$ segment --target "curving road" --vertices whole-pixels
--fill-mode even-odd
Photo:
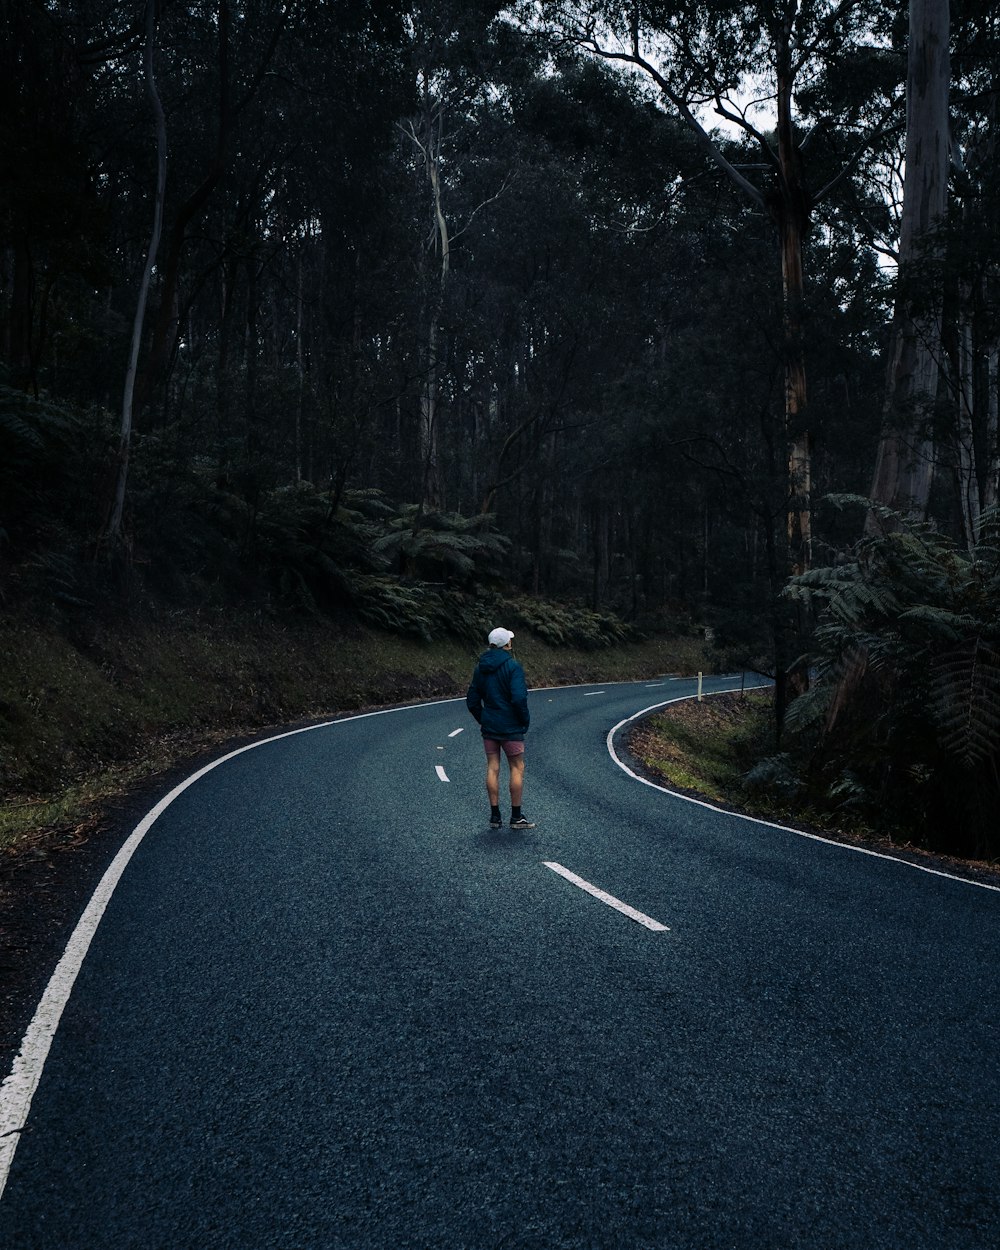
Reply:
[[[0,1205],[0,1247],[21,1250],[286,1250],[590,1248],[597,1250],[802,1250],[993,1250],[1000,1241],[1000,892],[688,803],[638,783],[608,755],[608,730],[643,707],[692,691],[691,683],[663,682],[533,691],[525,810],[539,825],[530,833],[488,830],[478,729],[458,701],[345,720],[273,740],[228,757],[175,796],[150,824],[111,897],[59,1023],[18,1144]],[[4,1087],[8,1125],[27,1077]]]

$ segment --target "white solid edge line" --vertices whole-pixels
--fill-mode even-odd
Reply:
[[[896,856],[828,838],[806,831],[725,809],[704,800],[694,798],[652,781],[634,772],[616,753],[613,742],[614,735],[628,723],[661,708],[696,696],[691,695],[674,698],[652,705],[622,720],[609,731],[606,741],[607,748],[614,762],[627,774],[635,780],[672,797],[737,819],[789,833],[847,851],[854,852],[885,860],[922,872],[993,892],[1000,892],[1000,886],[977,881],[940,870],[931,868]],[[767,686],[747,686],[746,689],[763,689]],[[723,693],[728,691],[714,691],[710,694]],[[705,697],[710,697],[709,692],[705,692]]]
[[[669,928],[583,879],[557,862],[543,861],[544,865],[582,890],[652,931],[661,932],[670,932]]]
[[[440,765],[436,765],[436,772],[439,778],[443,782],[448,782],[449,779],[444,768]]]
[[[10,1073],[0,1085],[0,1198],[5,1190],[18,1142],[26,1124],[32,1100],[37,1089],[53,1038],[87,952],[113,893],[135,851],[156,820],[178,796],[213,769],[243,753],[284,738],[354,720],[460,701],[455,698],[355,714],[281,733],[247,744],[216,759],[186,778],[158,802],[138,824],[107,868],[71,935],[65,950],[50,979],[24,1036]]]

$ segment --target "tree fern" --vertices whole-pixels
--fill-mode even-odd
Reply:
[[[467,581],[477,570],[488,575],[509,549],[509,540],[493,528],[493,518],[488,516],[465,517],[456,513],[425,512],[416,505],[405,505],[386,523],[384,531],[374,544],[374,550],[394,562],[401,572],[431,580],[455,578]]]
[[[354,575],[344,583],[360,619],[394,633],[415,635],[426,641],[431,641],[433,634],[431,617],[428,611],[426,592],[423,588],[403,585],[397,580],[388,576]]]

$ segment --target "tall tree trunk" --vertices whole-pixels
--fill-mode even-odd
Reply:
[[[297,390],[294,435],[294,471],[296,484],[302,482],[302,425],[305,379],[303,340],[303,257],[301,249],[298,256],[297,275],[296,322],[296,348]]]
[[[946,210],[949,155],[949,122],[948,103],[950,73],[948,0],[910,0],[906,125],[906,151],[897,294],[884,416],[871,494],[873,501],[921,518],[926,516],[936,459],[929,417],[937,392],[941,343],[941,298],[915,298],[911,286],[918,261],[935,257],[934,233]],[[874,529],[879,522],[870,514],[867,528]]]
[[[134,388],[144,320],[152,274],[161,238],[166,179],[167,152],[165,115],[156,85],[153,62],[156,25],[156,0],[147,0],[144,60],[146,92],[154,114],[157,146],[157,176],[155,193],[153,226],[138,295],[132,333],[131,348],[124,389],[115,487],[110,516],[106,529],[106,536],[113,546],[121,546],[123,539],[123,518],[131,445]]]
[[[443,140],[443,105],[433,97],[424,75],[419,128],[412,120],[406,131],[418,150],[431,193],[431,249],[440,257],[436,279],[430,282],[426,313],[425,356],[420,400],[419,445],[422,470],[421,487],[421,510],[435,510],[441,506],[440,467],[438,461],[438,414],[440,394],[440,320],[450,268],[450,237],[443,206],[441,179],[441,156]]]
[[[1000,348],[994,343],[988,351],[986,364],[987,376],[987,424],[986,433],[987,467],[982,500],[984,508],[997,506],[1000,491],[1000,446],[997,441],[1000,436],[1000,423],[998,409],[1000,405]]]
[[[785,434],[788,451],[789,504],[787,518],[788,547],[791,571],[795,575],[809,570],[812,560],[811,502],[811,442],[808,428],[806,374],[802,319],[804,296],[803,265],[803,240],[809,222],[809,206],[803,183],[795,136],[792,102],[794,75],[792,64],[791,8],[777,44],[777,128],[778,188],[771,207],[778,231],[782,267]]]
[[[793,118],[793,94],[802,65],[795,62],[795,24],[801,14],[797,0],[774,8],[770,34],[773,42],[777,88],[777,152],[749,123],[728,112],[728,120],[742,125],[760,146],[774,174],[774,186],[766,195],[732,164],[694,113],[694,101],[678,91],[641,51],[642,11],[637,2],[630,9],[630,50],[604,48],[590,27],[577,41],[603,59],[632,63],[650,76],[695,135],[705,152],[755,205],[768,210],[776,227],[782,267],[785,427],[788,473],[788,504],[787,533],[791,570],[797,574],[809,569],[811,561],[811,443],[806,414],[806,373],[802,326],[803,292],[803,243],[813,209],[848,171],[848,165],[825,187],[813,193],[804,185]]]
[[[790,695],[788,626],[781,592],[786,583],[778,554],[778,545],[775,539],[775,522],[770,516],[765,519],[765,542],[774,665],[774,691],[775,747],[779,749]]]
[[[981,507],[973,418],[975,410],[976,392],[975,365],[973,351],[973,301],[971,284],[963,280],[959,285],[959,302],[957,336],[955,461],[954,470],[964,539],[968,550],[973,551],[976,545],[979,530]]]
[[[229,441],[231,429],[231,384],[230,356],[232,349],[232,334],[238,266],[236,260],[232,259],[223,263],[220,269],[221,303],[218,327],[218,350],[216,366],[216,395],[217,443],[220,479],[227,476],[231,467]]]

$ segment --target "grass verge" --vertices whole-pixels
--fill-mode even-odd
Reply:
[[[758,815],[774,818],[774,810],[754,801],[743,785],[743,777],[761,755],[761,746],[774,736],[770,692],[712,694],[701,702],[692,699],[679,701],[640,722],[629,734],[628,748],[645,769],[673,788]]]
[[[909,845],[905,829],[875,829],[855,813],[825,810],[809,802],[807,795],[788,801],[776,788],[750,787],[745,777],[756,764],[776,750],[772,695],[769,689],[708,695],[702,702],[682,700],[640,723],[631,733],[628,743],[630,751],[650,774],[683,792],[759,818],[846,839],[878,843],[885,846]]]
[[[991,884],[1000,884],[1000,864],[967,859],[924,848],[903,828],[874,828],[855,813],[824,811],[806,801],[786,802],[774,791],[748,787],[744,778],[753,766],[773,751],[774,729],[771,692],[764,690],[710,695],[700,703],[692,699],[679,701],[636,724],[627,735],[627,748],[645,772],[660,783],[689,796],[703,799],[746,815],[818,834],[831,840],[860,846]]]

